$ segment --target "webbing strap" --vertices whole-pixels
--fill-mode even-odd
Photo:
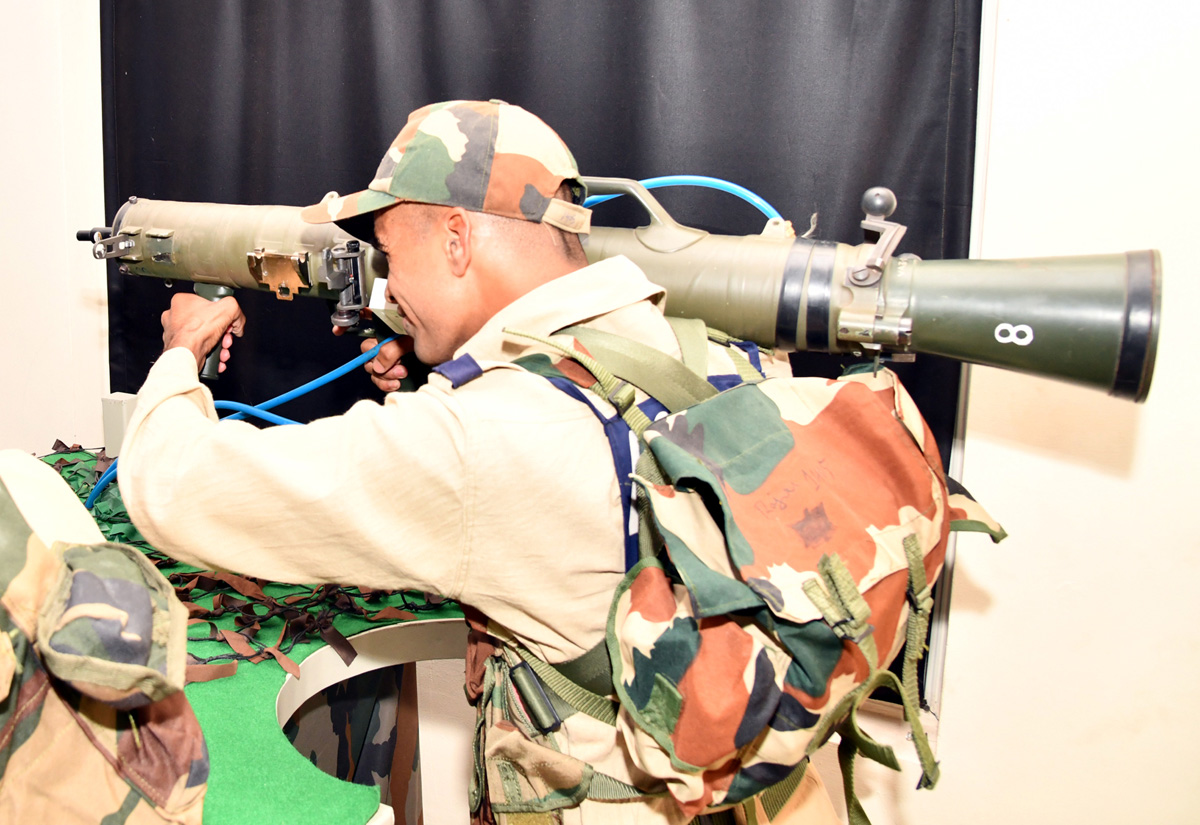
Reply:
[[[908,598],[910,602],[910,611],[907,623],[906,646],[902,672],[901,694],[907,719],[912,729],[914,743],[923,772],[917,788],[931,788],[936,784],[940,772],[919,718],[918,663],[923,653],[933,602],[924,567],[924,563],[919,541],[915,535],[910,534],[903,541],[909,568]]]
[[[854,776],[854,758],[858,754],[898,771],[900,766],[891,747],[879,743],[861,730],[856,716],[862,703],[881,685],[898,688],[896,677],[890,671],[876,669],[871,661],[871,672],[867,680],[844,698],[834,713],[847,706],[848,712],[844,720],[837,728],[840,738],[838,756],[849,825],[870,825],[870,821],[856,795]]]
[[[866,657],[870,666],[873,670],[879,657],[873,635],[874,627],[866,621],[870,616],[870,608],[859,591],[853,578],[842,559],[837,554],[822,556],[818,563],[818,572],[822,578],[806,580],[801,587],[836,634],[857,644]]]
[[[636,386],[658,401],[673,414],[717,394],[717,390],[704,379],[689,369],[680,361],[654,348],[626,338],[601,331],[583,327],[569,327],[561,331],[573,336],[588,349],[597,360],[614,375]]]
[[[502,332],[536,341],[561,353],[568,358],[577,362],[590,372],[597,383],[588,389],[612,404],[639,439],[652,422],[634,403],[634,392],[630,382],[615,375],[596,359],[561,344],[547,337],[532,334],[505,327]],[[681,367],[680,363],[664,356]]]
[[[765,377],[752,364],[749,357],[743,350],[736,346],[729,346],[728,351],[730,357],[734,364],[740,378],[745,382],[750,383],[760,381]]]
[[[667,317],[667,321],[672,328],[680,347],[683,364],[696,375],[707,380],[708,370],[708,329],[703,320]]]
[[[900,696],[922,772],[917,788],[932,788],[938,780],[939,770],[921,722],[917,681],[917,663],[922,656],[932,603],[919,540],[915,535],[909,535],[903,542],[909,570],[908,597],[910,603],[902,681],[888,670],[875,670],[864,684],[854,691],[846,720],[838,729],[841,736],[838,752],[849,825],[870,825],[869,820],[856,795],[854,787],[854,756],[859,754],[899,771],[899,765],[892,749],[877,742],[862,731],[858,724],[857,713],[862,701],[878,687],[885,685],[897,692]],[[805,587],[811,598],[810,587]],[[821,588],[813,582],[816,591]]]
[[[809,765],[809,760],[805,759],[784,779],[762,792],[759,797],[769,822],[773,822],[798,789]]]
[[[627,801],[650,798],[659,798],[667,795],[667,791],[651,792],[643,791],[632,785],[596,771],[593,775],[588,790],[587,799],[611,802]]]
[[[877,742],[862,731],[857,722],[858,707],[878,687],[886,684],[900,694],[923,772],[919,787],[931,787],[936,782],[938,769],[919,717],[916,680],[916,664],[920,657],[931,603],[919,540],[911,534],[903,543],[909,568],[909,597],[913,604],[907,625],[907,644],[904,685],[891,671],[876,669],[877,651],[871,627],[867,622],[871,610],[839,556],[823,556],[817,565],[821,580],[811,579],[803,584],[803,590],[838,635],[857,644],[866,658],[870,670],[867,680],[839,703],[839,707],[827,715],[837,719],[844,704],[848,705],[846,718],[838,729],[842,739],[838,749],[849,825],[871,825],[854,791],[854,756],[859,754],[897,770],[899,765],[892,749]]]
[[[857,754],[857,744],[852,737],[843,735],[837,749],[838,760],[843,782],[843,789],[849,825],[870,825],[870,821],[857,796],[854,785],[854,761]]]
[[[616,725],[616,703],[606,697],[587,690],[569,679],[523,646],[517,643],[515,647],[517,654],[527,663],[544,685],[552,691],[568,705],[579,712],[610,725]]]
[[[606,642],[602,641],[580,656],[568,661],[549,665],[573,683],[596,695],[605,696],[613,691],[612,667]]]

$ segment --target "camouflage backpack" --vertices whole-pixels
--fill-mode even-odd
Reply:
[[[930,591],[941,569],[951,529],[987,531],[998,541],[1004,533],[964,492],[949,494],[935,441],[913,402],[890,370],[861,371],[834,381],[816,378],[763,378],[756,348],[690,322],[672,321],[684,354],[682,363],[638,342],[583,327],[563,329],[578,342],[574,349],[537,337],[587,370],[591,393],[609,401],[643,446],[636,464],[638,528],[627,547],[628,573],[616,591],[608,621],[605,645],[566,665],[549,666],[518,644],[508,644],[538,678],[512,676],[525,710],[542,734],[555,728],[562,706],[620,725],[641,769],[658,778],[686,817],[754,803],[753,821],[778,814],[800,782],[811,754],[836,731],[851,823],[867,821],[853,791],[852,761],[856,752],[898,769],[893,751],[864,735],[856,720],[859,705],[879,686],[889,685],[901,696],[923,771],[921,786],[932,787],[939,774],[918,718],[917,673],[932,605]],[[515,362],[578,397],[579,381],[542,354]],[[704,377],[709,336],[735,353],[739,375]],[[907,642],[902,681],[887,668]],[[630,459],[613,446],[619,477]],[[635,385],[651,398],[634,405]],[[614,691],[620,706],[606,712]]]

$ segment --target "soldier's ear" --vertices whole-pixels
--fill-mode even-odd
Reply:
[[[453,207],[445,214],[442,224],[444,233],[443,248],[452,274],[458,277],[463,277],[469,268],[472,257],[472,222],[467,210],[460,207]]]

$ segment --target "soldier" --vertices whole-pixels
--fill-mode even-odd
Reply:
[[[508,667],[504,646],[519,644],[550,664],[572,661],[601,642],[613,593],[625,571],[627,479],[614,472],[614,453],[602,422],[613,410],[571,398],[543,378],[511,364],[518,357],[544,352],[567,376],[591,383],[550,346],[504,332],[507,328],[544,338],[577,323],[629,337],[679,359],[680,346],[662,314],[663,293],[624,257],[588,266],[580,240],[591,224],[576,163],[559,137],[535,115],[503,102],[452,101],[417,109],[392,144],[366,190],[311,206],[303,213],[310,222],[334,221],[388,254],[388,298],[398,304],[418,359],[439,366],[421,390],[356,404],[347,413],[302,426],[260,430],[243,422],[216,423],[210,393],[197,379],[197,365],[219,343],[223,363],[246,322],[232,297],[214,304],[180,293],[163,316],[164,351],[144,382],[122,451],[121,488],[134,523],[157,547],[185,562],[296,583],[333,582],[382,588],[419,588],[457,599],[472,610],[476,643],[468,655],[468,688],[488,726],[478,747],[472,811],[480,819],[524,812],[530,821],[683,823],[693,819],[664,790],[664,777],[648,774],[621,729],[576,712],[545,737],[496,705],[485,674]],[[809,770],[777,822],[837,821],[818,777]],[[394,344],[367,366],[375,383],[394,390],[405,373]],[[709,346],[709,373],[737,372],[723,347]],[[503,754],[516,773],[483,764],[483,750]]]

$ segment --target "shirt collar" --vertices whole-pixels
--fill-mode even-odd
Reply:
[[[541,285],[499,311],[455,353],[455,358],[468,353],[478,360],[508,361],[520,356],[530,342],[502,332],[506,328],[545,337],[565,327],[650,299],[660,309],[665,290],[649,281],[641,270],[625,256],[616,256],[579,269]]]

